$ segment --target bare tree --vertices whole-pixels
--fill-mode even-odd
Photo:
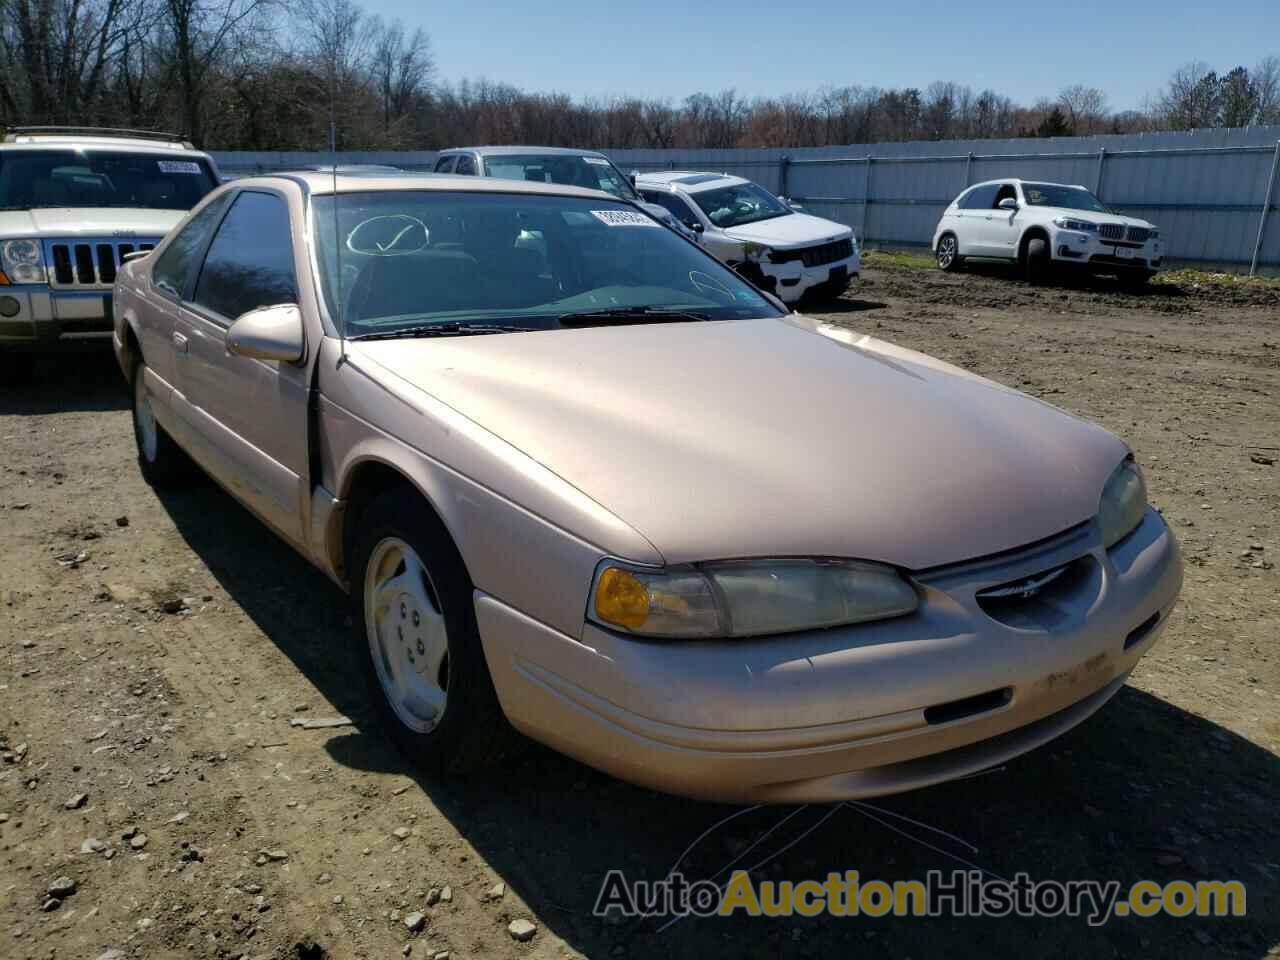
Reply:
[[[377,85],[382,105],[384,131],[389,131],[393,123],[405,117],[426,93],[434,74],[434,63],[428,38],[420,28],[407,35],[402,23],[397,20],[385,25],[378,24],[375,29],[371,59],[371,72]]]
[[[1252,76],[1256,99],[1256,124],[1280,124],[1280,56],[1269,56],[1261,60],[1253,69]]]
[[[1224,127],[1243,127],[1251,125],[1255,120],[1257,112],[1257,91],[1248,70],[1242,66],[1238,66],[1221,78],[1219,85],[1219,101],[1217,125]]]
[[[1165,125],[1172,129],[1179,130],[1213,127],[1217,122],[1220,105],[1220,85],[1218,75],[1203,62],[1193,61],[1182,66],[1173,74],[1158,101],[1160,114]]]
[[[142,0],[11,0],[0,4],[0,107],[4,113],[26,122],[67,123],[80,116],[96,117],[100,114],[106,80],[127,39],[138,35],[143,19]]]
[[[952,138],[956,133],[959,92],[958,85],[952,82],[935,82],[926,89],[921,119],[923,136],[930,140],[940,140]]]
[[[179,117],[183,131],[198,141],[203,140],[208,79],[228,49],[253,19],[267,12],[273,0],[162,0],[160,11],[162,31],[172,46],[172,61],[180,107]]]
[[[694,94],[678,102],[622,96],[582,100],[563,93],[528,92],[483,78],[439,81],[426,33],[370,14],[364,0],[300,0],[290,9],[274,0],[0,0],[0,123],[104,123],[185,130],[211,148],[318,149],[328,145],[331,116],[343,149],[430,148],[477,141],[625,147],[793,147],[916,139],[985,138],[1280,123],[1280,56],[1222,74],[1198,62],[1176,71],[1160,94],[1137,110],[1111,113],[1104,90],[1082,85],[1067,86],[1055,100],[1023,105],[997,93],[950,82],[894,89],[852,85],[746,100],[733,90]]]
[[[1061,90],[1058,97],[1058,103],[1061,107],[1073,135],[1091,135],[1099,133],[1106,129],[1108,116],[1107,99],[1105,92],[1098,88],[1081,85],[1072,85]]]

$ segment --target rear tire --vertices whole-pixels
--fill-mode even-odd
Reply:
[[[1047,282],[1050,272],[1050,261],[1047,241],[1040,237],[1033,237],[1028,241],[1024,258],[1027,282],[1033,285],[1038,285]]]
[[[943,235],[939,240],[935,254],[938,267],[945,272],[958,272],[963,269],[963,260],[958,251],[958,240],[954,234],[949,233]]]
[[[193,477],[195,470],[194,464],[156,420],[150,395],[146,388],[145,376],[146,366],[139,356],[133,363],[131,382],[133,423],[139,468],[145,481],[155,488],[173,488],[182,485]]]
[[[446,529],[417,492],[403,487],[381,494],[353,519],[348,547],[352,610],[366,686],[384,728],[396,744],[414,763],[435,774],[463,774],[489,767],[507,751],[513,734],[496,696],[475,619],[474,590],[462,559]]]

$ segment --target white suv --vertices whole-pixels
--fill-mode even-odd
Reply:
[[[1158,228],[1147,221],[1111,213],[1086,187],[1006,178],[969,187],[946,210],[934,233],[933,246],[939,268],[950,271],[960,269],[966,259],[1008,260],[1021,264],[1029,280],[1035,282],[1046,276],[1050,267],[1067,266],[1118,276],[1124,282],[1140,285],[1155,275],[1162,262],[1162,250]]]
[[[846,225],[803,213],[750,180],[722,173],[665,171],[635,175],[635,185],[646,201],[664,206],[676,219],[700,235],[707,250],[757,285],[793,305],[808,291],[837,298],[860,273],[860,257],[853,230]]]
[[[124,258],[151,250],[220,180],[213,160],[175,135],[70,127],[22,127],[9,129],[0,144],[0,358],[16,362],[14,355],[109,339],[112,334],[111,288]]]

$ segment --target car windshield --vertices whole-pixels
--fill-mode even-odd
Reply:
[[[314,197],[312,218],[324,292],[331,314],[346,337],[418,332],[428,325],[467,325],[472,332],[557,328],[572,315],[609,316],[618,320],[660,319],[662,311],[695,314],[695,319],[722,320],[783,315],[753,287],[721,263],[626,203],[604,199],[482,192],[405,190],[356,192]]]
[[[176,210],[189,210],[216,185],[211,171],[203,161],[172,154],[149,154],[92,150],[61,149],[33,151],[0,151],[0,208],[25,209],[48,207],[119,207]]]
[[[728,228],[787,215],[791,212],[783,203],[767,191],[755,184],[748,182],[727,187],[691,193],[691,197],[717,227]]]
[[[1034,206],[1043,206],[1093,212],[1108,212],[1107,208],[1086,188],[1043,183],[1023,183],[1023,192],[1028,204]]]
[[[629,182],[610,161],[603,157],[586,155],[544,154],[540,155],[506,155],[485,157],[484,163],[487,175],[492,177],[569,185],[601,190],[626,200],[639,201],[639,197]]]

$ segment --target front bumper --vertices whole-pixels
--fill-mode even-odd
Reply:
[[[860,255],[855,251],[851,256],[844,259],[814,267],[806,267],[799,261],[777,264],[764,260],[757,262],[765,281],[764,286],[788,304],[798,302],[808,291],[821,287],[829,287],[834,295],[839,295],[858,277],[860,270]]]
[[[561,634],[478,592],[476,610],[485,653],[502,706],[513,724],[530,736],[612,775],[658,790],[719,801],[750,803],[826,802],[898,792],[966,775],[1023,753],[1070,729],[1109,700],[1164,627],[1182,584],[1179,546],[1160,515],[1150,510],[1136,531],[1107,552],[1092,522],[1017,555],[918,574],[921,607],[910,616],[874,624],[751,640],[678,643],[639,642],[586,624],[579,639]],[[976,595],[989,586],[1018,580],[1065,564],[1077,571],[1049,601],[1009,615],[990,615]]]
[[[17,308],[0,309],[0,350],[51,350],[106,342],[112,335],[111,290],[101,290],[75,292],[52,290],[44,284],[0,286],[0,298],[9,298],[17,302]]]
[[[1052,257],[1055,263],[1076,265],[1099,270],[1138,270],[1155,271],[1160,268],[1163,260],[1162,244],[1160,238],[1150,239],[1143,243],[1104,240],[1095,234],[1060,229],[1052,239]]]

